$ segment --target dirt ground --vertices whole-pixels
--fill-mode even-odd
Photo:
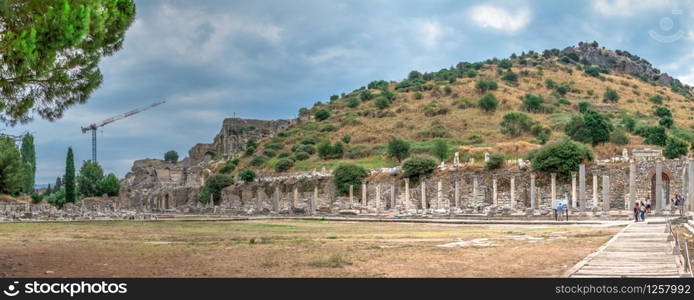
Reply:
[[[467,225],[343,222],[294,220],[234,221],[236,222],[138,222],[134,221],[53,223],[0,223],[0,277],[329,277],[556,277],[594,251],[622,227],[500,225]]]

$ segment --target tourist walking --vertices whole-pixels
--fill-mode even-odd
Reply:
[[[650,197],[648,200],[647,198],[646,205],[646,210],[649,214],[651,211],[651,205],[652,203]]]
[[[562,219],[563,210],[563,206],[561,202],[559,202],[556,207],[556,216],[555,220],[558,221]]]
[[[645,222],[645,214],[647,209],[642,204],[640,207],[640,215],[642,223],[644,220]]]
[[[635,222],[639,222],[640,208],[639,204],[640,203],[636,202],[633,209],[634,219],[635,217]]]

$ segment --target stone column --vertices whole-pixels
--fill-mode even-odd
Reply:
[[[603,175],[603,211],[608,212],[610,208],[610,189],[609,176],[605,175]]]
[[[478,177],[476,174],[473,178],[473,198],[472,196],[473,202],[478,202]]]
[[[381,186],[379,182],[376,187],[375,207],[375,208],[377,212],[380,212],[381,194]]]
[[[422,180],[421,185],[421,205],[423,210],[425,211],[427,207],[426,206],[426,185],[425,181]]]
[[[536,203],[536,185],[535,187],[536,175],[533,173],[531,173],[530,188],[530,199],[531,209],[536,209],[537,204]]]
[[[353,208],[354,204],[353,197],[353,185],[350,185],[349,188],[349,198],[350,208]]]
[[[314,196],[312,200],[311,207],[311,213],[312,215],[316,213],[316,209],[318,204],[318,188],[316,185],[314,188]]]
[[[688,193],[688,201],[687,205],[688,205],[690,211],[694,210],[694,158],[690,158],[688,164],[688,186],[689,184]]]
[[[275,187],[275,191],[273,197],[273,210],[275,213],[279,213],[279,207],[280,195],[279,188],[277,187]]]
[[[367,206],[368,202],[367,195],[367,185],[366,183],[362,183],[362,193],[361,206],[364,208],[368,208]]]
[[[574,210],[575,209],[577,208],[577,174],[574,172],[571,173],[572,180],[572,184],[571,189],[572,189],[571,194],[571,206]]]
[[[515,188],[515,176],[513,175],[511,175],[510,180],[510,193],[511,207],[512,209],[516,207]]]
[[[460,183],[457,179],[454,184],[454,206],[460,208]]]
[[[553,204],[555,199],[556,201],[556,173],[551,173],[551,200]]]
[[[407,210],[409,209],[409,187],[409,179],[407,178],[404,179],[405,183],[404,200],[404,209]]]
[[[299,189],[295,186],[293,190],[293,200],[291,204],[292,212],[294,207],[295,207],[299,200],[298,190]]]
[[[492,184],[493,192],[492,197],[493,195],[493,204],[498,206],[498,202],[497,187],[497,180],[495,176],[492,180]]]
[[[391,183],[390,188],[390,197],[391,209],[395,209],[396,207],[395,190],[395,184],[393,183]]]
[[[586,178],[585,165],[580,163],[579,168],[579,187],[578,198],[580,209],[581,211],[585,211],[586,205],[587,207],[586,194]]]
[[[598,206],[598,186],[599,188],[598,181],[598,176],[597,174],[593,174],[593,182],[592,180],[593,186],[593,200],[593,207],[597,208]]]
[[[663,184],[662,177],[662,165],[661,161],[657,161],[656,164],[656,197],[655,210],[656,214],[659,214],[661,210],[664,206],[664,201],[662,193],[662,188]]]
[[[439,180],[437,184],[437,196],[436,205],[436,209],[441,209],[442,188],[442,182]]]
[[[629,168],[629,196],[626,207],[625,207],[627,211],[630,211],[636,201],[636,166],[632,159],[630,163]]]

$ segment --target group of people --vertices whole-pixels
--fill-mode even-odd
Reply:
[[[651,213],[651,203],[652,205],[651,199],[648,199],[644,202],[642,199],[640,202],[636,202],[633,209],[634,217],[636,222],[645,221],[645,217],[646,213]],[[685,200],[684,197],[677,193],[671,201],[673,210],[677,209],[681,215],[684,211]]]

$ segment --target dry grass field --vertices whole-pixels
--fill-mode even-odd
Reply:
[[[556,277],[596,249],[622,227],[499,225],[467,225],[343,222],[295,220],[263,220],[265,221],[209,222],[188,221],[140,222],[129,221],[53,223],[0,223],[0,277],[491,277]]]

